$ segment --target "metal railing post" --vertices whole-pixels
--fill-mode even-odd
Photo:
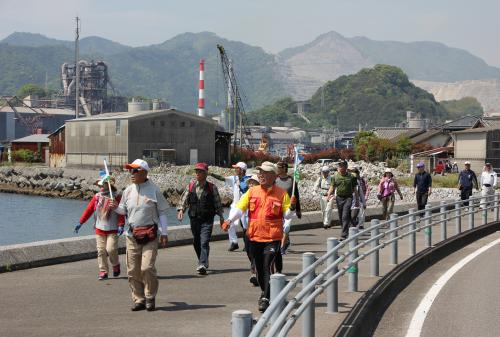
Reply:
[[[276,273],[271,275],[270,280],[270,302],[273,303],[282,290],[286,284],[286,276],[280,273]],[[280,302],[277,309],[273,313],[271,318],[271,322],[274,323],[285,306],[285,299],[283,298]]]
[[[379,250],[375,250],[371,255],[371,265],[370,272],[371,276],[376,277],[380,276],[379,275]],[[371,237],[372,239],[378,235],[379,233],[379,227],[375,227],[379,225],[380,221],[378,219],[374,219],[372,220],[371,221]],[[371,241],[371,248],[376,248],[379,244],[379,240],[378,238]]]
[[[412,256],[416,254],[416,232],[413,230],[416,230],[416,223],[415,208],[410,208],[408,212],[409,213],[408,222],[409,222],[408,231],[410,231],[410,233],[408,237],[409,239],[409,255]]]
[[[470,200],[469,198],[469,202],[468,213],[469,211],[468,217],[469,229],[473,229],[475,228],[474,217],[474,209],[473,200]]]
[[[348,268],[348,291],[353,292],[358,292],[358,267],[357,263]],[[358,256],[358,251],[354,249],[358,244],[358,237],[349,242],[349,250],[353,252],[349,256],[349,263],[352,263]],[[352,226],[349,230],[349,239],[358,233],[358,229]]]
[[[500,221],[499,203],[500,198],[498,193],[495,193],[494,200],[494,221],[496,222]]]
[[[250,334],[252,329],[253,319],[252,312],[245,310],[237,310],[232,313],[232,319],[231,323],[232,327],[232,337],[248,337]]]
[[[327,288],[327,313],[338,313],[338,280],[334,280]],[[327,238],[327,251],[330,252],[339,244],[338,238]],[[336,250],[327,260],[327,267],[332,265],[338,258],[338,253]],[[328,273],[327,277],[328,279],[334,276],[338,271],[338,267],[334,267],[330,273]]]
[[[391,215],[390,213],[390,231],[391,229],[390,238],[391,240],[396,238],[398,233],[396,229],[398,225],[396,218],[399,216],[393,212]],[[391,244],[391,253],[390,264],[393,265],[397,265],[398,263],[398,244],[397,240],[394,240]]]
[[[446,201],[441,201],[440,214],[441,212],[441,221],[440,228],[441,238],[440,236],[441,241],[443,241],[447,239],[447,208]]]
[[[426,246],[428,248],[432,246],[432,228],[431,223],[432,221],[431,216],[432,214],[430,209],[432,205],[427,204],[425,208],[425,219],[426,217],[425,224],[426,228],[424,230]]]
[[[455,220],[456,234],[460,234],[461,232],[461,219],[462,215],[461,214],[461,209],[462,201],[460,198],[455,204]]]
[[[488,202],[490,198],[488,197],[484,198],[485,201],[483,205],[479,204],[483,207],[482,210],[482,215],[481,220],[482,220],[481,224],[484,225],[488,224],[487,223],[488,211]],[[482,199],[481,200],[482,202]]]
[[[315,301],[313,300],[304,311],[302,315],[302,337],[315,337]],[[303,254],[303,271],[310,266],[315,262],[316,258],[314,253],[307,252]],[[306,287],[309,283],[313,281],[315,277],[315,273],[316,272],[312,271],[304,277],[302,283],[302,288]],[[312,288],[308,295],[314,291]]]

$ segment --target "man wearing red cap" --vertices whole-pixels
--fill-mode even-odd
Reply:
[[[190,219],[191,228],[193,236],[193,244],[198,260],[198,266],[196,270],[200,275],[206,275],[209,264],[209,244],[213,228],[213,224],[215,215],[219,215],[221,225],[224,221],[223,214],[223,210],[217,187],[213,184],[207,181],[208,167],[207,163],[197,163],[195,166],[196,178],[187,187],[183,193],[177,208],[177,219],[182,222],[185,210],[189,208],[188,214]]]

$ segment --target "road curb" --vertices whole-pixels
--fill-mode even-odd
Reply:
[[[372,336],[379,322],[386,310],[397,296],[403,290],[420,274],[437,262],[460,249],[475,241],[500,230],[500,222],[495,222],[472,229],[450,238],[422,251],[398,265],[381,279],[360,297],[334,334],[333,337],[367,337]]]

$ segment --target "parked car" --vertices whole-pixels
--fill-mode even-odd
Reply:
[[[445,169],[445,165],[444,165],[443,161],[439,161],[436,165],[433,171],[433,173],[434,175],[439,174],[444,174]]]
[[[326,165],[334,163],[334,160],[332,159],[319,159],[315,162],[323,165]]]

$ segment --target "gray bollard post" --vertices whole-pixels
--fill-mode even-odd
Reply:
[[[379,250],[375,250],[371,255],[371,265],[370,272],[371,276],[376,277],[380,276],[379,275]],[[371,237],[372,239],[378,235],[379,235],[379,227],[377,227],[380,223],[381,222],[377,219],[373,219],[372,221],[371,219],[371,227],[375,227],[374,228],[371,229]],[[379,244],[379,240],[378,238],[371,241],[371,248],[376,248]]]
[[[338,280],[334,280],[327,288],[327,313],[338,313]],[[327,251],[330,252],[339,244],[338,238],[327,238]],[[338,253],[336,250],[327,260],[327,267],[332,265],[338,258]],[[328,279],[334,276],[338,271],[338,267],[334,267],[328,274],[327,277]]]
[[[390,233],[390,238],[391,240],[396,238],[398,234],[396,229],[398,225],[396,218],[399,216],[397,214],[393,213],[394,214],[390,214],[390,230],[394,230]],[[395,241],[391,242],[391,253],[390,264],[393,265],[397,265],[398,263],[398,243],[396,239]]]
[[[280,273],[276,273],[271,275],[270,280],[270,303],[273,303],[277,297],[286,285],[286,276]],[[271,322],[274,323],[284,308],[285,306],[285,298],[282,298],[279,303],[277,308],[274,312],[271,317]]]
[[[460,234],[461,232],[461,216],[462,218],[461,211],[462,201],[460,198],[455,204],[455,220],[456,234]]]
[[[309,305],[304,311],[302,315],[302,337],[315,337],[315,303],[313,300]],[[315,262],[316,258],[314,253],[307,252],[303,254],[303,271],[310,266]],[[303,278],[302,285],[303,288],[313,281],[315,277],[315,273],[316,272],[312,271]],[[311,290],[309,294],[313,292],[315,290]]]
[[[496,222],[500,221],[499,203],[500,198],[498,193],[495,193],[494,200],[494,221]]]
[[[482,225],[486,225],[487,224],[488,208],[488,203],[486,202],[481,206],[483,207],[482,211],[482,215],[481,219],[482,221]],[[484,199],[486,200],[486,201],[490,199],[488,197]]]
[[[474,211],[474,207],[473,202],[471,199],[469,202],[468,213],[469,211],[468,217],[469,229],[474,229],[475,227]]]
[[[440,238],[442,242],[443,241],[447,239],[447,208],[446,201],[441,201],[440,205],[442,206],[440,208],[441,218],[440,230],[441,236]]]
[[[416,230],[416,223],[415,208],[410,208],[408,212],[409,214],[408,220],[409,224],[408,229],[410,232],[409,237],[408,235],[409,241],[409,255],[412,256],[416,254],[416,232],[413,231]]]
[[[432,221],[431,216],[432,214],[430,209],[431,207],[428,203],[425,208],[425,219],[426,217],[425,224],[426,228],[424,230],[426,246],[428,248],[432,246],[432,228],[431,223]]]
[[[250,334],[252,329],[253,319],[252,312],[245,310],[237,310],[232,313],[232,319],[231,323],[232,327],[232,337],[248,337]]]
[[[347,270],[348,274],[348,291],[353,292],[358,292],[358,267],[357,262]],[[349,256],[349,263],[352,263],[358,256],[358,251],[354,249],[358,244],[358,237],[349,242],[349,250],[353,252]],[[349,239],[358,233],[358,229],[352,226],[349,230]]]

